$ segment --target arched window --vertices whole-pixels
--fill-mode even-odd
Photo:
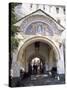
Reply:
[[[43,5],[43,10],[45,10],[45,5]]]
[[[59,12],[59,8],[57,6],[56,9],[57,15]]]
[[[65,13],[65,6],[63,9],[64,15]]]
[[[33,4],[30,4],[30,8],[32,8]]]
[[[51,14],[51,6],[49,6],[49,11]]]
[[[39,8],[39,4],[36,4],[36,8],[38,9]]]

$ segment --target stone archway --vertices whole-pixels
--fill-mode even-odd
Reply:
[[[54,54],[55,52],[55,58],[57,62],[60,58],[60,56],[58,48],[53,41],[48,38],[47,38],[43,36],[35,36],[27,39],[19,50],[18,54],[17,59],[18,62],[22,64],[21,65],[26,71],[27,72],[28,72],[27,68],[28,70],[28,63],[24,61],[26,60],[25,55],[26,52],[24,52],[27,47],[33,43],[37,42],[38,41],[45,43],[50,46],[53,50]]]
[[[36,74],[44,73],[45,69],[45,64],[46,60],[45,57],[39,54],[38,55],[34,54],[33,53],[30,57],[29,55],[28,62],[28,70],[31,74],[34,74],[33,70],[34,72],[33,68],[34,70],[33,66],[36,64],[38,69],[39,66],[39,71],[38,70],[37,68],[37,72],[38,72],[40,72]],[[34,61],[32,64],[33,59]],[[37,62],[37,60],[38,60],[38,61]],[[30,72],[30,71],[31,71],[32,72]]]

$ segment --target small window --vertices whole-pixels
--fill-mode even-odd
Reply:
[[[39,4],[37,4],[37,10],[39,8]]]
[[[49,6],[49,12],[51,12],[51,6]]]
[[[56,12],[59,13],[59,9],[60,8],[56,7]]]
[[[31,3],[30,8],[32,8],[32,4]]]
[[[45,10],[45,5],[43,5],[43,9]]]
[[[59,19],[57,20],[58,24],[60,24],[60,20]]]
[[[63,11],[65,15],[65,8],[63,8]]]

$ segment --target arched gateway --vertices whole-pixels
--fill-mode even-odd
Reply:
[[[17,26],[19,27],[19,31],[21,31],[17,34],[21,35],[19,37],[20,40],[18,50],[16,55],[15,56],[14,61],[16,61],[19,66],[20,64],[20,68],[18,69],[22,68],[25,72],[29,72],[30,71],[30,67],[29,69],[31,63],[34,58],[39,58],[40,60],[40,65],[42,62],[43,66],[43,69],[45,66],[44,72],[49,71],[53,68],[51,67],[56,67],[57,69],[57,73],[60,74],[64,73],[64,62],[63,49],[62,40],[60,36],[62,32],[65,29],[60,25],[51,17],[47,14],[41,10],[40,9],[34,12],[29,15],[26,16],[18,21],[18,22],[14,25]],[[16,73],[19,71],[21,70],[16,70]],[[16,69],[16,67],[14,68]],[[14,74],[16,75],[18,74]]]
[[[30,38],[24,42],[24,43],[21,47],[18,53],[17,60],[20,64],[21,62],[21,65],[27,73],[28,71],[28,65],[30,61],[31,60],[36,57],[38,57],[42,59],[44,63],[47,63],[44,65],[48,65],[49,69],[52,69],[50,67],[54,66],[53,65],[57,67],[57,63],[59,59],[60,61],[60,56],[58,48],[53,41],[45,37],[41,36],[35,36],[31,38]],[[50,51],[46,52],[44,51],[47,50],[43,47],[45,47],[46,45],[46,48]],[[34,45],[39,44],[36,46]],[[47,56],[48,57],[45,56],[46,54]],[[51,63],[52,66],[50,66]],[[52,58],[52,62],[51,60]],[[48,69],[47,67],[46,69]],[[41,50],[38,50],[39,49]],[[29,53],[31,54],[28,54]]]

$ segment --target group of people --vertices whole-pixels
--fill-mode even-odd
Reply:
[[[42,63],[36,64],[36,63],[32,65],[31,65],[30,69],[31,69],[32,74],[39,74],[43,72],[43,64]]]

